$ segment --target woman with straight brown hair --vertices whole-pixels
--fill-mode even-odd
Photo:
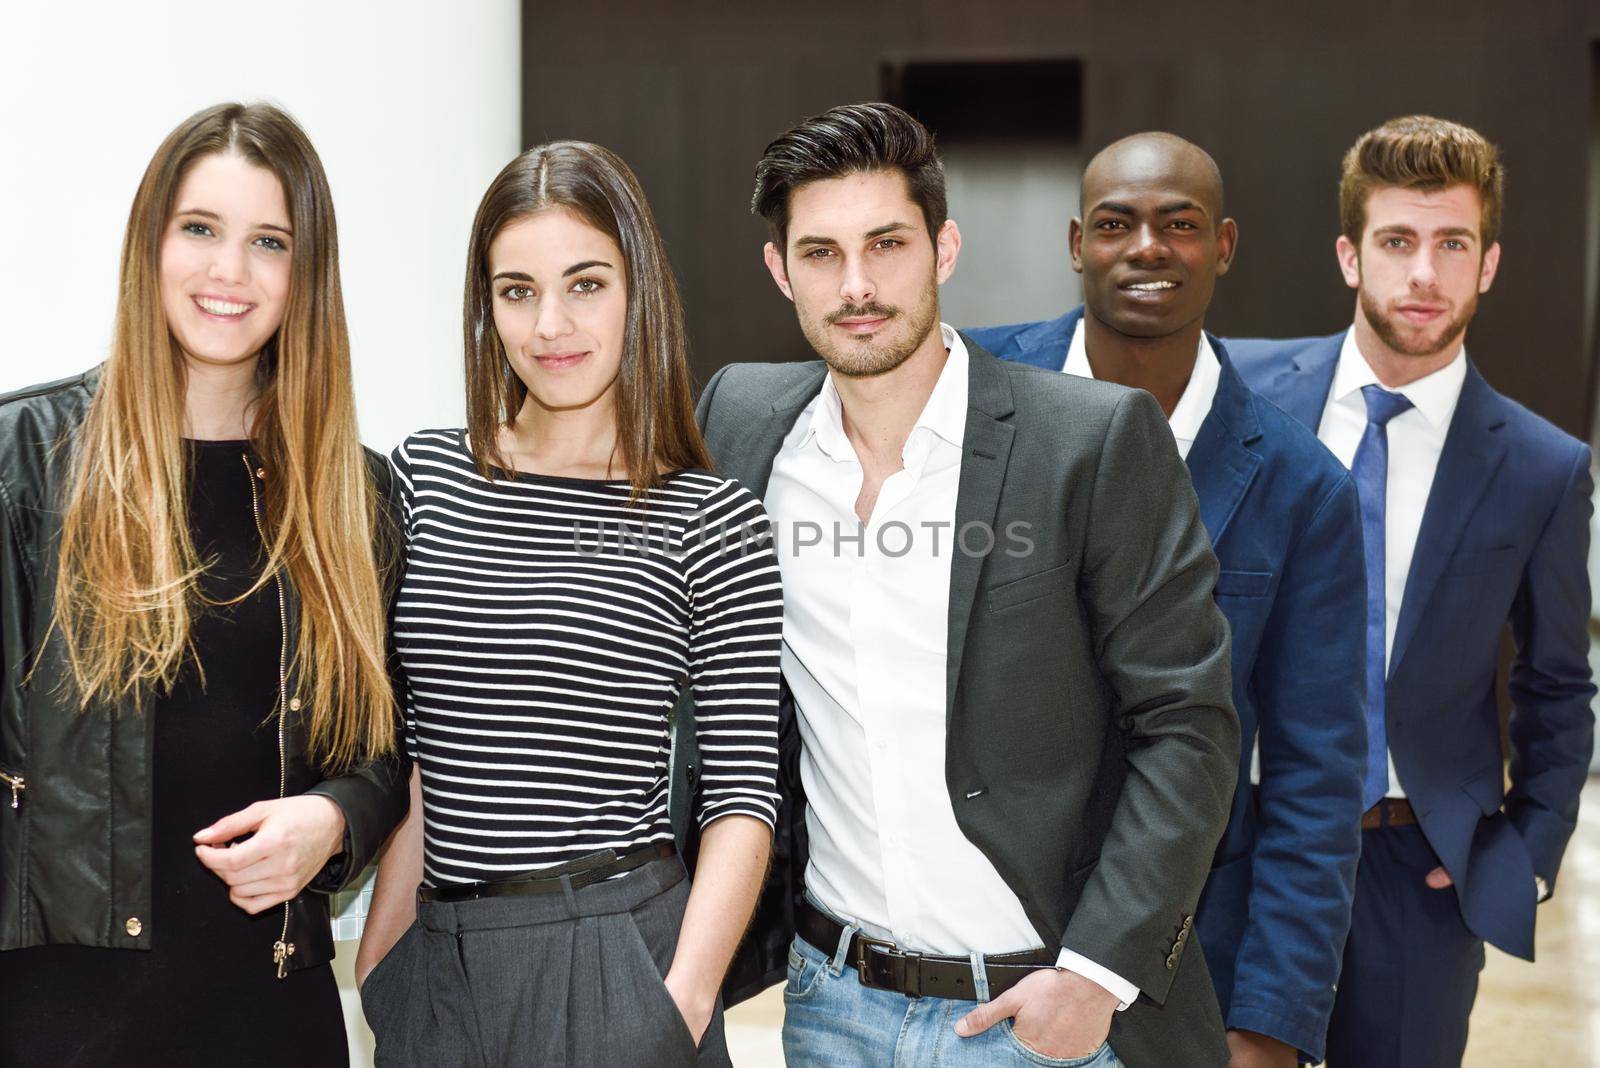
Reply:
[[[400,548],[385,465],[358,444],[330,188],[313,147],[290,117],[270,105],[223,104],[190,116],[162,142],[138,187],[126,231],[112,351],[96,370],[0,398],[0,952],[0,1065],[344,1065],[348,1046],[330,965],[333,951],[326,896],[359,873],[404,813],[406,760],[395,748],[395,705],[386,647],[387,569]]]
[[[767,521],[758,498],[713,472],[692,413],[681,308],[660,238],[637,180],[617,156],[593,144],[557,141],[520,155],[492,183],[477,213],[468,254],[465,311],[468,428],[418,432],[391,457],[401,482],[408,555],[393,627],[408,686],[407,743],[420,769],[411,814],[384,856],[357,965],[380,1066],[728,1064],[717,991],[756,901],[774,821],[782,596]],[[703,830],[693,890],[674,851],[668,813],[669,712],[684,687],[693,687],[703,782],[695,816]]]

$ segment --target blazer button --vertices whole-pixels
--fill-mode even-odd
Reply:
[[[137,917],[130,917],[125,922],[125,930],[128,935],[133,937],[137,937],[142,933],[143,927],[142,921]]]
[[[1176,951],[1175,951],[1167,957],[1166,962],[1167,968],[1171,970],[1175,969],[1179,959]]]
[[[297,712],[301,710],[302,706],[302,702],[300,698],[296,697],[290,699],[288,706],[290,711]]]
[[[1185,931],[1192,928],[1193,924],[1193,916],[1191,915],[1185,917],[1182,926]]]

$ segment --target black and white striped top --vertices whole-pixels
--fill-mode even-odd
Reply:
[[[781,589],[767,518],[759,500],[738,484],[704,471],[674,472],[638,506],[628,506],[630,483],[517,474],[486,480],[477,473],[462,429],[412,434],[391,456],[404,490],[408,561],[395,612],[394,632],[408,687],[406,743],[421,767],[425,806],[425,881],[431,885],[494,880],[610,848],[620,852],[672,838],[667,812],[669,741],[667,715],[683,685],[693,685],[702,771],[699,823],[737,812],[775,822]]]

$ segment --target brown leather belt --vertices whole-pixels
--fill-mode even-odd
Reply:
[[[1384,827],[1416,824],[1418,820],[1410,803],[1405,798],[1385,798],[1366,811],[1362,816],[1360,825],[1362,830],[1370,830]]]
[[[847,952],[849,965],[856,968],[862,986],[895,991],[914,998],[928,996],[974,1001],[977,996],[971,962],[967,957],[926,955],[899,950],[894,944],[858,933],[851,938]],[[1033,972],[1054,967],[1057,956],[1046,949],[984,956],[991,1001]],[[797,931],[802,938],[822,952],[830,955],[837,949],[844,927],[805,901],[797,911]]]
[[[419,902],[456,902],[506,896],[562,892],[565,885],[575,890],[640,867],[654,860],[675,856],[676,850],[672,843],[659,843],[620,856],[608,849],[551,867],[495,881],[439,887],[418,887]]]

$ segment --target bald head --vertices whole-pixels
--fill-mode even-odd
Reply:
[[[1176,135],[1152,131],[1123,138],[1099,152],[1085,169],[1081,189],[1080,217],[1072,220],[1069,239],[1074,266],[1083,276],[1085,304],[1091,317],[1125,337],[1146,339],[1198,334],[1217,279],[1228,271],[1237,241],[1237,224],[1223,217],[1223,184],[1217,165],[1205,151]]]
[[[1153,131],[1134,134],[1116,141],[1096,154],[1085,169],[1080,194],[1080,215],[1090,209],[1111,191],[1124,188],[1157,186],[1181,194],[1198,205],[1214,227],[1221,221],[1223,208],[1223,184],[1220,171],[1212,157],[1198,146],[1174,134]]]

